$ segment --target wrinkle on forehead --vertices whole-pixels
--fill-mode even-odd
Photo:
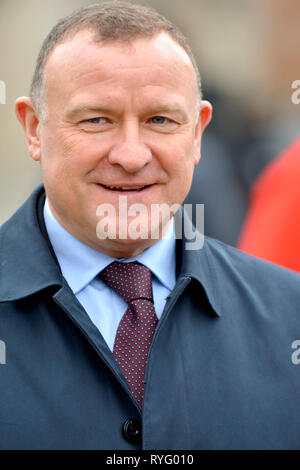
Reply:
[[[126,55],[135,53],[142,61],[144,55],[140,48],[137,44],[145,43],[145,47],[151,43],[152,48],[157,50],[160,55],[165,55],[165,59],[169,58],[172,55],[188,65],[193,66],[190,58],[184,49],[174,40],[166,32],[162,32],[152,37],[138,38],[128,41],[130,42],[114,41],[107,41],[103,42],[94,40],[94,32],[87,30],[79,31],[72,39],[67,39],[63,42],[58,44],[49,55],[48,61],[53,61],[60,60],[64,61],[72,57],[78,58],[78,50],[80,54],[80,47],[85,43],[87,47],[82,55],[82,59],[86,54],[84,52],[88,50],[88,46],[98,47],[99,49],[107,47],[114,47],[122,52]],[[166,50],[161,46],[167,46]]]
[[[96,42],[92,39],[94,34],[90,31],[81,31],[75,35],[72,39],[57,45],[50,55],[45,68],[45,76],[52,72],[55,73],[61,69],[68,70],[72,73],[72,79],[76,77],[76,72],[81,73],[84,68],[90,65],[90,59],[97,57],[94,67],[100,69],[101,65],[106,59],[105,50],[108,48],[115,48],[118,53],[118,63],[113,64],[115,70],[126,70],[126,66],[132,57],[135,61],[135,65],[131,63],[130,68],[136,67],[137,70],[144,67],[147,62],[147,58],[144,51],[150,46],[152,55],[156,57],[153,63],[156,67],[160,65],[162,69],[172,60],[175,67],[186,67],[191,69],[194,73],[196,80],[196,73],[189,57],[182,47],[178,44],[166,33],[160,33],[152,38],[139,38],[128,43],[112,42]],[[93,71],[86,71],[86,73],[93,73]],[[144,44],[144,48],[140,46]]]
[[[133,86],[142,87],[151,85],[159,87],[162,83],[171,89],[187,87],[194,88],[197,94],[197,79],[195,70],[189,57],[182,47],[175,42],[167,33],[161,33],[154,37],[137,39],[128,43],[113,42],[97,43],[93,40],[93,33],[89,31],[82,31],[72,39],[56,46],[49,58],[45,68],[45,90],[48,97],[56,95],[58,99],[72,95],[75,90],[81,87],[87,89],[97,84],[105,88],[121,86],[125,89],[132,89]]]

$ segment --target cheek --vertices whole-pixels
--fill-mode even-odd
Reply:
[[[190,145],[173,147],[173,152],[170,156],[169,161],[168,171],[170,178],[171,183],[170,188],[174,193],[180,202],[184,200],[188,193],[190,189],[192,182],[195,166],[194,161],[195,163],[194,149],[190,142]]]
[[[62,134],[59,144],[59,150],[70,167],[79,170],[77,171],[88,172],[94,170],[99,164],[108,155],[111,141],[103,138],[103,136],[96,134],[77,132],[72,131],[67,133]]]
[[[92,167],[99,156],[99,152],[97,152],[97,147],[94,145],[90,136],[86,136],[72,130],[61,129],[63,130],[49,129],[42,137],[42,142],[41,149],[42,153],[41,164],[45,167],[52,168],[53,171],[72,174],[76,174],[84,173],[91,170]]]
[[[59,152],[63,155],[66,160],[74,160],[81,159],[82,163],[86,160],[82,157],[89,152],[89,146],[87,141],[81,133],[70,131],[63,131],[58,134],[57,139],[56,146],[59,150]]]
[[[174,176],[180,177],[184,179],[189,178],[190,175],[193,174],[194,166],[194,155],[192,147],[183,147],[175,146],[171,152],[169,150],[168,164],[168,168],[169,172]],[[182,186],[184,183],[184,181],[181,181]]]

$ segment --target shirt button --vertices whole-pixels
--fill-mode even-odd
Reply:
[[[135,419],[127,419],[124,424],[123,427],[123,434],[126,440],[131,443],[140,444],[142,440],[142,433],[141,422]]]

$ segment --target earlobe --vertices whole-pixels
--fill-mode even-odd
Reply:
[[[27,97],[22,97],[17,99],[15,106],[16,115],[22,126],[24,130],[26,138],[28,150],[32,158],[36,161],[40,161],[40,146],[39,127],[40,121],[35,109],[34,105],[31,99]]]
[[[194,165],[197,166],[200,160],[201,157],[200,150],[198,154],[195,154],[194,159]]]

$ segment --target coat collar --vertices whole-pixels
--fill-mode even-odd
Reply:
[[[59,267],[55,261],[49,249],[49,245],[41,232],[37,215],[37,204],[44,191],[43,186],[39,186],[25,203],[20,208],[0,229],[0,302],[18,300],[53,286],[61,287],[63,283],[63,279]]]
[[[218,279],[221,275],[214,261],[214,244],[220,243],[215,240],[209,238],[200,233],[192,224],[188,214],[184,211],[184,206],[175,214],[175,227],[180,227],[178,234],[179,239],[177,245],[177,261],[178,265],[177,272],[180,277],[190,278],[195,292],[195,298],[202,307],[205,302],[211,313],[216,316],[221,316],[221,301],[220,296],[215,295],[217,291],[216,286],[222,280]],[[202,237],[203,243],[201,249],[186,249],[191,240],[186,240],[184,226],[188,223],[191,231],[197,231],[197,238]],[[182,236],[180,237],[181,232]]]
[[[55,287],[56,291],[63,286],[63,277],[59,267],[50,250],[49,245],[41,230],[37,214],[38,202],[44,193],[44,188],[41,184],[20,208],[0,229],[0,302],[19,300],[46,289]],[[201,285],[210,306],[216,315],[220,315],[220,306],[215,294],[216,272],[210,251],[209,240],[205,238],[203,247],[199,250],[186,250],[185,245],[187,241],[183,235],[182,240],[177,240],[177,247],[178,273],[179,277],[191,278],[192,282]],[[184,211],[179,211],[175,223],[183,219]],[[200,297],[199,285],[197,291]],[[186,223],[186,219],[181,223]]]

